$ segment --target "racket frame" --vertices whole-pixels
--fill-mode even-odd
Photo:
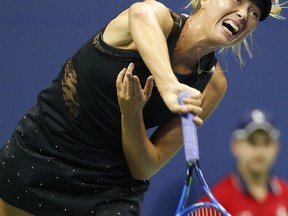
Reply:
[[[209,207],[214,209],[220,212],[224,216],[231,216],[225,209],[217,200],[214,196],[205,180],[201,169],[199,165],[200,164],[199,159],[199,150],[197,134],[197,128],[194,122],[193,123],[194,114],[190,113],[184,113],[181,117],[183,137],[185,156],[187,165],[186,176],[186,180],[184,185],[179,203],[176,212],[176,216],[184,216],[193,210],[195,210],[204,207]],[[186,207],[189,197],[192,183],[193,175],[193,170],[195,170],[196,175],[201,185],[205,192],[208,196],[211,202],[200,202],[189,205],[191,206]],[[179,94],[179,104],[184,105],[183,99],[192,93],[187,92],[183,92]]]
[[[194,210],[205,207],[209,207],[214,209],[220,212],[224,216],[230,216],[230,215],[225,209],[217,200],[214,196],[205,180],[205,179],[199,165],[199,161],[198,160],[193,163],[187,163],[186,178],[185,184],[184,185],[179,203],[177,208],[176,215],[177,216],[184,216],[186,215],[193,210]],[[191,186],[192,184],[193,174],[193,170],[194,170],[199,181],[203,189],[208,196],[211,201],[212,202],[200,202],[192,204],[186,207],[189,198]]]

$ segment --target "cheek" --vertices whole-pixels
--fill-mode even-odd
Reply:
[[[231,14],[231,7],[232,7],[227,1],[217,0],[212,0],[214,1],[209,1],[209,4],[205,5],[203,9],[199,9],[202,10],[204,10],[203,11],[208,18],[209,16],[209,20],[219,20],[228,15]],[[217,8],[217,10],[214,9]]]
[[[277,155],[277,150],[275,149],[270,149],[268,150],[269,154],[268,153],[267,157],[269,160],[270,161],[274,161],[276,159]]]
[[[247,37],[247,36],[251,34],[256,30],[258,22],[257,21],[250,18],[251,19],[250,21],[248,20],[244,31],[243,32],[243,37],[244,37],[243,39]]]
[[[214,1],[210,1],[210,3],[214,10],[214,14],[216,12],[220,12],[228,14],[232,12],[231,11],[233,8],[233,2],[232,0],[230,1],[217,0],[219,1],[212,0]],[[217,8],[217,10],[214,9]]]
[[[249,34],[253,33],[256,29],[258,25],[258,22],[254,20],[252,20],[248,25],[247,23],[247,28],[248,34]]]
[[[254,155],[253,149],[252,151],[249,147],[242,147],[244,148],[239,148],[236,153],[236,157],[237,157],[239,161],[244,161],[242,162],[250,160]]]

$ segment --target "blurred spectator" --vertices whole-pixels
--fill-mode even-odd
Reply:
[[[288,216],[288,186],[287,182],[275,175],[271,170],[279,150],[279,138],[280,132],[272,116],[268,113],[258,109],[255,109],[243,115],[239,120],[236,130],[232,133],[231,142],[231,151],[235,159],[235,169],[212,187],[212,192],[218,200],[228,211],[233,216]],[[202,201],[207,201],[209,197],[205,196],[200,199]]]

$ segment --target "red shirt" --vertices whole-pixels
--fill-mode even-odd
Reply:
[[[215,197],[232,216],[288,216],[288,183],[276,176],[272,177],[269,183],[270,190],[266,197],[263,201],[258,201],[253,198],[248,192],[245,188],[245,185],[241,179],[237,174],[230,174],[224,178],[219,182],[212,187],[212,191]],[[205,196],[200,199],[202,201],[210,201],[208,197]]]

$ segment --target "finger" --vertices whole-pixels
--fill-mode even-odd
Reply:
[[[193,92],[192,96],[199,97],[201,97],[201,92],[198,90],[193,88]]]
[[[196,115],[200,115],[202,112],[203,111],[201,107],[199,106],[188,104],[187,106],[186,104],[187,111],[193,113],[196,117]]]
[[[122,84],[124,80],[126,73],[127,72],[128,72],[132,73],[134,68],[134,64],[132,63],[130,63],[127,68],[123,68],[119,73],[116,80],[116,84],[117,88],[119,85],[119,87],[123,85]]]
[[[184,99],[183,97],[184,106],[186,109],[187,110],[183,109],[184,113],[187,112],[191,112],[195,115],[200,115],[202,112],[202,107],[201,109],[202,101],[202,97],[201,92],[196,89],[194,89],[192,88],[190,92],[192,93],[188,94]]]
[[[188,112],[188,111],[187,107],[179,104],[174,104],[173,107],[172,105],[170,110],[172,113],[183,114]]]
[[[129,96],[134,95],[133,88],[134,90],[133,83],[133,78],[131,72],[128,71],[128,68],[127,71],[124,77],[123,84],[123,90],[125,94],[125,95],[129,97]]]
[[[151,96],[153,87],[153,76],[149,76],[146,81],[144,88],[144,94],[149,98]]]
[[[138,77],[139,76],[134,75],[133,78],[134,90],[133,88],[134,92],[134,95],[141,95],[142,91],[142,87],[140,83],[140,81]]]
[[[128,65],[126,75],[128,77],[126,77],[128,80],[128,84],[127,88],[128,87],[126,92],[127,94],[127,96],[131,96],[134,95],[134,86],[133,75],[132,75],[134,68],[135,67],[133,63],[132,62]]]
[[[189,94],[184,98],[183,97],[183,102],[184,100],[195,99],[201,99],[201,92],[195,89],[191,89],[193,90],[189,92],[191,93]]]
[[[135,66],[132,62],[128,65],[127,70],[127,72],[130,72],[132,74]]]
[[[203,121],[200,117],[196,115],[193,119],[193,121],[197,127],[199,127],[203,125]]]
[[[126,72],[126,68],[123,68],[117,76],[116,81],[117,92],[119,93],[121,91],[122,87],[122,83]]]
[[[198,90],[194,88],[192,88],[190,89],[191,93],[188,97],[192,97],[197,98],[201,96],[201,92]]]
[[[192,105],[201,106],[202,103],[202,99],[200,98],[194,98],[186,97],[188,98],[184,98],[183,101],[186,105]]]

